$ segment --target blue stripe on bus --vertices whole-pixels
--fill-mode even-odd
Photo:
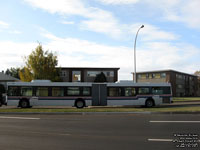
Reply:
[[[37,99],[40,100],[74,100],[80,98],[87,100],[92,100],[92,97],[41,97]],[[146,96],[144,95],[137,95],[139,96],[131,97],[107,97],[107,100],[138,100],[140,98],[150,98],[153,96],[151,95]],[[8,97],[8,100],[18,100],[22,98],[26,98],[30,99],[32,97]],[[170,98],[173,96],[169,95],[160,95],[161,98],[166,98],[164,97],[168,98]]]
[[[75,99],[81,98],[85,100],[92,100],[92,98],[90,97],[66,97],[58,98],[54,98],[50,97],[52,98],[48,97],[44,98],[40,97],[42,98],[38,98],[38,100],[77,100]],[[15,98],[9,98],[6,100],[18,100],[22,98],[17,97],[13,97]],[[30,99],[29,97],[28,99]]]

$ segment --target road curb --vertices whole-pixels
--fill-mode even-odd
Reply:
[[[149,114],[147,115],[156,114],[173,114],[171,115],[176,114],[200,114],[200,112],[0,112],[0,115],[120,115],[125,114],[123,115],[132,114]]]

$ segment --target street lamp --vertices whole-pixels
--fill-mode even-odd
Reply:
[[[138,34],[140,29],[144,27],[144,25],[142,25],[138,30],[136,34],[134,46],[134,83],[138,82],[137,81],[136,76],[136,42]]]

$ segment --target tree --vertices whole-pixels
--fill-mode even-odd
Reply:
[[[11,68],[6,70],[5,73],[6,75],[10,75],[11,76],[19,79],[20,78],[19,75],[20,68],[16,68],[12,67]]]
[[[24,81],[30,81],[36,79],[45,79],[53,81],[59,81],[60,79],[58,70],[54,67],[56,67],[58,63],[57,56],[51,52],[47,51],[44,51],[41,44],[40,44],[36,47],[35,51],[32,51],[32,52],[29,56],[25,57],[25,65],[20,71],[19,75],[21,80]]]
[[[33,78],[34,80],[33,75],[27,67],[23,67],[19,72],[19,76],[21,81],[24,81],[29,82],[33,80]]]
[[[94,81],[95,82],[100,82],[98,83],[107,82],[107,80],[105,75],[102,71],[99,75],[98,73]]]

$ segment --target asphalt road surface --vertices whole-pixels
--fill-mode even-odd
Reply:
[[[200,138],[200,114],[131,114],[103,114],[81,115],[80,114],[74,115],[26,115],[6,115],[0,114],[0,150],[166,150],[177,149],[176,147],[181,144],[182,148],[177,148],[181,150],[186,150],[190,149],[195,150],[200,150],[200,145],[198,141]],[[184,142],[187,138],[194,140],[189,144]],[[192,146],[197,148],[189,148]]]

